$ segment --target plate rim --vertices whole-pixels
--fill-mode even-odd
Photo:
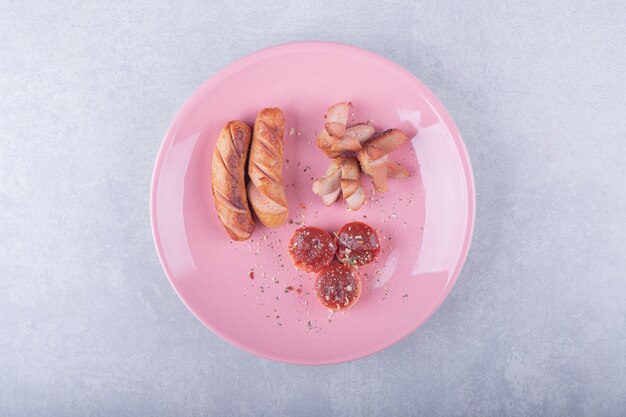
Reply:
[[[396,344],[414,332],[433,316],[447,298],[459,277],[467,258],[474,234],[476,210],[475,184],[472,166],[465,143],[454,121],[443,104],[427,86],[414,74],[396,62],[379,54],[366,49],[343,43],[327,41],[297,41],[270,46],[245,55],[231,62],[212,75],[199,86],[194,91],[183,103],[176,112],[169,125],[159,147],[152,172],[150,186],[150,221],[153,240],[161,267],[174,291],[185,307],[206,327],[223,340],[250,354],[269,360],[296,365],[326,365],[343,363],[364,358],[384,350]],[[372,348],[340,355],[324,360],[286,358],[261,350],[237,340],[229,335],[215,329],[194,311],[178,291],[164,258],[156,220],[156,190],[166,147],[170,144],[183,113],[194,104],[200,93],[232,72],[274,53],[288,53],[301,48],[307,49],[324,48],[344,50],[349,53],[361,54],[389,66],[413,83],[417,85],[428,102],[436,107],[436,111],[450,130],[462,163],[468,195],[468,206],[467,225],[461,253],[444,289],[429,307],[426,314],[406,331]]]

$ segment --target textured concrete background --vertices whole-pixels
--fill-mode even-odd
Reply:
[[[0,5],[0,416],[226,416],[334,415],[429,416],[626,416],[626,5],[623,1],[501,2],[495,1],[379,2],[279,3],[262,6],[219,1],[57,2],[1,0]],[[430,86],[448,108],[464,136],[474,166],[477,188],[477,225],[470,257],[454,290],[435,316],[407,339],[372,357],[339,366],[301,367],[275,363],[240,352],[205,329],[178,300],[162,272],[152,243],[148,212],[150,175],[160,141],[175,111],[199,84],[230,62],[259,48],[295,40],[335,40],[371,49],[404,65]]]

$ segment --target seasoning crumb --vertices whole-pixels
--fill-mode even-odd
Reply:
[[[292,126],[289,130],[288,135],[291,136],[295,133],[295,130]]]
[[[252,271],[250,271],[248,275],[251,280],[254,280],[254,272]]]
[[[307,324],[308,329],[309,331],[312,330],[313,326],[312,327],[312,322],[309,320]]]

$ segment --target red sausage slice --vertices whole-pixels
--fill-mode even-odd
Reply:
[[[337,311],[349,308],[357,302],[361,294],[362,287],[360,278],[355,268],[347,265],[335,262],[321,270],[318,275],[315,282],[316,294],[317,298],[323,306],[329,309]]]
[[[289,243],[289,252],[292,260],[296,268],[306,272],[317,272],[332,262],[337,248],[336,244],[332,236],[324,230],[314,227],[302,227],[295,231]]]
[[[362,266],[370,263],[374,261],[380,252],[380,242],[376,231],[370,226],[362,222],[352,222],[346,224],[340,228],[337,234],[338,258],[341,262],[354,266]]]

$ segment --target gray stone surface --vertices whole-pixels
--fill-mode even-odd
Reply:
[[[376,2],[274,2],[270,4],[193,1],[0,1],[0,416],[235,416],[327,415],[434,416],[624,416],[626,408],[626,4],[622,1],[500,2],[496,1]],[[455,118],[472,157],[477,187],[477,228],[469,258],[456,287],[438,312],[421,329],[388,350],[362,360],[336,366],[302,367],[275,363],[243,353],[206,330],[181,304],[162,272],[152,242],[148,212],[150,174],[159,143],[175,111],[198,85],[228,63],[259,48],[295,40],[335,40],[370,49],[403,64],[433,89]]]

